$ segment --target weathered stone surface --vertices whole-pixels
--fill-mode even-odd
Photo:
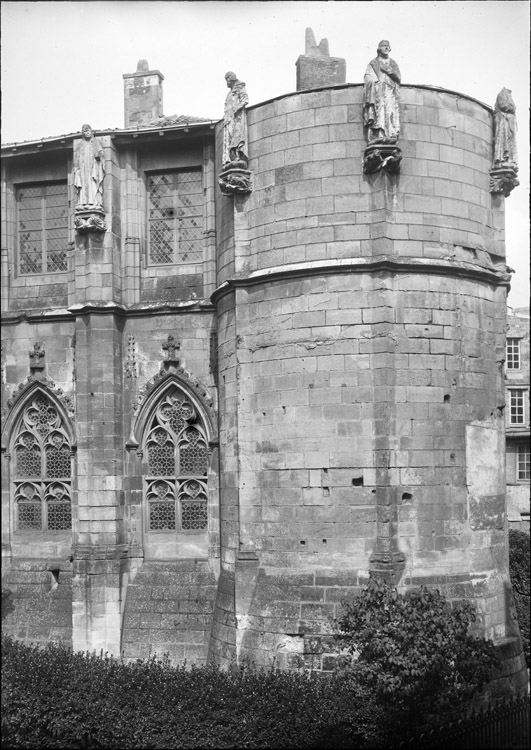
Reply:
[[[317,46],[313,30],[307,27],[305,41],[305,54],[300,56],[296,62],[296,90],[298,91],[326,86],[344,84],[346,80],[346,61],[342,58],[330,57],[328,40],[323,38]]]

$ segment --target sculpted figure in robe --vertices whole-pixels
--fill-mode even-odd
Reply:
[[[74,154],[74,184],[77,191],[77,206],[103,206],[103,183],[105,172],[105,163],[103,150],[99,142],[94,136],[91,126],[85,123],[82,127],[82,139],[76,146]]]
[[[222,169],[229,169],[234,162],[242,162],[236,166],[246,167],[248,162],[247,147],[248,138],[247,133],[247,117],[245,108],[249,101],[244,83],[238,80],[236,74],[230,71],[225,74],[226,83],[230,90],[225,100],[222,163]]]
[[[494,126],[494,152],[493,167],[509,166],[513,168],[517,166],[516,125],[515,105],[511,95],[511,91],[504,87],[498,95],[495,103]]]
[[[398,138],[400,127],[398,95],[401,78],[400,71],[396,62],[389,57],[390,45],[387,40],[381,40],[378,46],[377,57],[372,60],[367,67],[364,79],[364,124],[367,129],[367,138],[369,143],[378,142],[396,142]]]

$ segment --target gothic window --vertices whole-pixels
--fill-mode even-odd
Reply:
[[[24,409],[15,434],[14,447],[14,497],[16,509],[16,527],[18,531],[61,531],[71,529],[71,448],[69,439],[63,427],[61,418],[49,398],[44,393],[37,393],[29,402]]]
[[[21,275],[66,272],[67,267],[68,227],[68,195],[66,183],[25,186],[18,187],[16,193],[18,237],[18,270]]]
[[[207,473],[208,459],[207,440],[197,410],[180,389],[174,387],[164,394],[148,424],[145,441],[145,455],[147,463],[147,473],[144,479],[145,498],[147,503],[148,523],[150,532],[167,531],[196,531],[207,529]]]
[[[200,263],[203,259],[203,204],[202,171],[195,170],[150,174],[148,178],[149,263],[153,265],[183,263]]]

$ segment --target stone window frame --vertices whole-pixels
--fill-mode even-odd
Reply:
[[[531,465],[530,446],[528,441],[526,442],[519,442],[516,447],[516,477],[518,482],[528,482],[531,478]]]
[[[185,370],[180,369],[176,372],[166,373],[160,372],[145,385],[137,405],[133,411],[130,434],[125,446],[129,456],[127,472],[129,486],[128,501],[131,506],[131,537],[133,546],[140,544],[145,549],[149,538],[153,544],[166,543],[171,540],[178,544],[203,538],[208,546],[215,548],[219,533],[219,482],[217,416],[205,387]],[[145,481],[147,462],[144,448],[152,417],[161,401],[174,386],[181,390],[193,404],[200,416],[208,448],[207,471],[207,527],[201,530],[194,529],[187,531],[149,531],[149,515],[145,495]],[[135,518],[141,518],[141,529],[136,523]]]
[[[163,391],[153,406],[145,427],[143,439],[143,496],[146,509],[146,531],[151,534],[174,532],[178,534],[184,534],[207,531],[208,527],[208,440],[201,415],[185,391],[175,383]],[[196,433],[198,437],[194,441],[203,443],[204,457],[204,472],[186,472],[183,468],[182,454],[187,437],[189,442],[191,435]],[[165,446],[170,443],[170,460],[172,471],[165,473],[155,468],[150,449],[156,450],[163,447],[157,439],[158,434],[163,434]],[[181,412],[185,412],[181,425],[174,427],[171,419],[164,419],[162,413],[167,409],[171,409],[170,399],[175,396],[181,399],[176,402],[182,405]],[[204,525],[186,528],[183,510],[185,506],[191,515],[204,507]],[[164,523],[164,519],[154,513],[154,508],[169,510],[173,504],[173,527],[166,526],[158,529],[155,525],[157,521]],[[158,487],[165,493],[161,499],[157,501]],[[174,499],[165,501],[166,495]],[[171,517],[166,523],[172,523]]]
[[[521,349],[520,345],[521,341],[521,337],[508,337],[506,341],[506,368],[509,370],[520,370],[521,366]]]
[[[69,186],[67,180],[54,179],[47,181],[35,181],[24,183],[18,183],[14,185],[14,194],[16,218],[16,277],[32,277],[56,274],[62,275],[68,273],[69,226],[70,205]],[[40,204],[40,243],[41,249],[40,258],[41,266],[39,270],[26,270],[21,267],[23,255],[21,245],[23,232],[25,227],[21,227],[21,191],[29,189],[41,189]],[[53,253],[58,251],[49,250],[50,232],[57,228],[47,226],[48,212],[52,208],[47,201],[46,188],[60,186],[65,188],[66,226],[64,236],[64,262],[58,266],[57,262],[53,267],[49,267]]]
[[[512,426],[524,426],[526,423],[526,409],[525,398],[527,390],[526,388],[509,388],[509,424]]]
[[[75,522],[76,472],[75,456],[77,444],[73,422],[65,407],[45,382],[31,380],[22,387],[3,422],[1,451],[3,460],[2,483],[3,504],[8,503],[10,507],[9,515],[10,519],[9,526],[10,534],[23,539],[38,537],[41,541],[55,539],[65,535],[72,536]],[[17,477],[17,467],[16,444],[21,433],[25,412],[36,399],[43,394],[57,413],[61,432],[67,440],[70,453],[69,502],[71,513],[71,523],[69,529],[49,529],[47,508],[49,500],[42,496],[41,527],[19,529],[19,515],[15,496],[17,484],[25,484],[24,478]],[[50,477],[46,478],[41,470],[41,477],[39,481],[41,485],[63,483],[65,478]],[[36,478],[29,478],[27,483],[31,484]]]
[[[204,186],[204,172],[201,166],[196,167],[149,170],[145,172],[146,198],[146,228],[147,240],[146,267],[151,268],[164,268],[185,265],[202,264],[204,259],[204,231],[205,223]],[[171,234],[172,248],[172,257],[168,260],[153,260],[152,228],[155,221],[163,221],[164,216],[150,217],[151,211],[161,210],[151,205],[151,192],[150,183],[153,178],[171,176],[173,181],[172,194],[172,206],[167,208],[172,213],[165,218],[174,222]],[[194,206],[198,211],[194,213],[178,215],[184,208],[179,205],[181,196],[186,196],[186,191],[179,192],[177,184],[178,175],[193,175],[199,175],[200,189],[199,193],[200,198]],[[200,245],[200,249],[194,251],[188,250],[183,250],[177,224],[179,220],[191,219],[195,216],[200,217],[200,238],[196,238]],[[192,256],[192,253],[196,253],[198,257]]]

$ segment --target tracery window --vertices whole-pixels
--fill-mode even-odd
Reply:
[[[71,529],[71,445],[60,416],[49,398],[44,393],[37,393],[25,407],[17,429],[14,444],[14,497],[16,509],[16,527],[18,531],[61,531]]]
[[[32,274],[66,272],[68,268],[67,263],[68,237],[68,191],[66,183],[20,186],[16,192],[18,235],[18,268],[21,275]]]
[[[200,263],[203,259],[203,204],[202,171],[195,170],[161,173],[148,176],[149,264]]]
[[[174,387],[166,392],[158,404],[146,430],[145,451],[147,462],[147,474],[144,478],[149,530],[153,532],[166,531],[195,531],[207,529],[207,482],[208,452],[206,435],[196,408],[180,389]]]

